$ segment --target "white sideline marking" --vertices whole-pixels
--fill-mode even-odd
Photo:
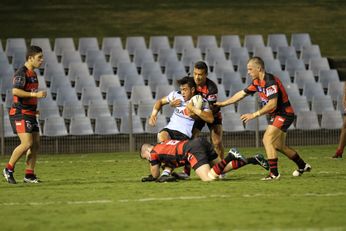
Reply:
[[[15,202],[10,202],[0,203],[0,206],[20,206],[25,205],[36,206],[55,205],[60,204],[74,205],[97,204],[107,204],[114,203],[115,201],[109,200],[103,199],[105,200],[76,201],[57,201],[35,202],[29,202],[25,203]],[[157,197],[133,199],[122,199],[116,201],[120,203],[137,202],[165,201],[180,200],[198,200],[202,199],[223,198],[229,198],[235,196],[231,194],[229,195],[220,195],[198,196],[189,196],[167,197]],[[295,194],[287,195],[293,197],[331,197],[346,196],[346,192],[337,192],[333,193],[313,193]],[[268,194],[263,194],[258,193],[254,194],[243,194],[239,196],[248,198],[253,197],[272,197],[278,195]]]

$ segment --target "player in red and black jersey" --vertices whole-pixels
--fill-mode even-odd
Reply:
[[[217,154],[214,150],[213,146],[204,138],[197,138],[190,140],[168,140],[155,145],[149,144],[143,144],[140,151],[141,158],[146,159],[150,162],[150,169],[151,175],[142,179],[142,181],[155,181],[160,175],[160,164],[173,168],[183,166],[188,162],[202,181],[209,181],[217,179],[220,174],[228,172],[228,171],[237,169],[249,163],[257,165],[267,169],[269,168],[268,163],[261,154],[258,154],[253,157],[248,158],[244,158],[236,149],[232,148],[224,159],[220,161]]]
[[[194,79],[197,86],[197,94],[201,94],[209,103],[210,109],[212,110],[214,117],[213,123],[207,123],[211,133],[211,140],[214,146],[215,151],[221,159],[224,157],[224,149],[222,141],[222,136],[223,132],[222,125],[222,117],[221,113],[220,108],[215,106],[214,104],[217,100],[218,90],[217,85],[211,80],[207,78],[208,72],[208,68],[205,62],[201,61],[195,63],[193,73]],[[194,137],[197,136],[204,126],[206,122],[201,120],[196,120],[194,127]]]
[[[13,97],[13,103],[9,113],[13,132],[17,134],[20,140],[20,145],[15,148],[8,163],[3,171],[3,175],[9,183],[15,184],[16,182],[13,176],[15,165],[22,155],[26,154],[26,166],[24,182],[29,183],[39,183],[34,171],[36,161],[36,157],[39,145],[39,129],[36,117],[37,111],[37,99],[46,97],[46,91],[38,91],[38,80],[34,69],[40,67],[43,61],[42,48],[35,46],[31,46],[28,50],[26,57],[26,61],[23,67],[19,68],[15,73],[13,79],[13,87],[12,91]]]
[[[238,101],[251,94],[251,95],[257,92],[262,103],[262,108],[255,112],[241,115],[241,118],[245,123],[252,119],[265,114],[269,114],[271,118],[263,138],[263,142],[267,155],[270,166],[270,174],[262,180],[280,179],[280,175],[277,168],[278,160],[277,151],[280,151],[297,164],[298,169],[293,172],[293,176],[299,176],[303,173],[311,170],[311,166],[303,161],[296,151],[286,145],[286,140],[287,130],[294,121],[295,119],[294,111],[289,101],[288,96],[281,82],[277,77],[265,72],[264,63],[262,59],[258,57],[254,57],[249,60],[247,65],[248,73],[252,79],[252,83],[245,89],[238,92],[228,99],[223,102],[214,103],[221,107],[238,102]]]

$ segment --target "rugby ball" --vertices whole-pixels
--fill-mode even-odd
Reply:
[[[200,109],[202,108],[203,100],[202,96],[200,95],[196,95],[192,97],[191,100],[192,103],[194,107]]]

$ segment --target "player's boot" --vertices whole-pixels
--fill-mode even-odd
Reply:
[[[269,173],[269,175],[261,179],[261,180],[265,181],[278,180],[280,179],[280,174],[277,175],[277,176],[271,173]]]
[[[342,158],[342,154],[337,153],[333,155],[332,158]]]
[[[299,169],[295,170],[292,174],[294,176],[300,176],[305,172],[310,172],[312,168],[311,165],[310,165],[307,163],[306,163],[304,168],[303,169]]]
[[[264,169],[269,170],[269,164],[267,160],[266,160],[262,154],[257,154],[254,156],[255,160],[258,162],[258,166],[259,165],[264,168]]]
[[[41,182],[37,177],[35,174],[31,174],[29,175],[25,175],[24,179],[23,180],[24,183],[31,183],[36,184]]]
[[[247,163],[247,161],[245,157],[235,148],[231,148],[228,153],[228,155],[232,155],[233,158],[231,159],[235,160],[239,160],[244,162]]]
[[[4,168],[3,171],[3,175],[8,183],[12,184],[16,184],[16,180],[15,180],[13,175],[13,171],[10,171],[6,168]]]

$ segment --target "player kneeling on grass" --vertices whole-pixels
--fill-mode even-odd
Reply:
[[[165,182],[170,181],[175,181],[174,176],[160,176],[160,165],[164,165],[173,168],[183,166],[188,162],[195,171],[198,177],[203,181],[211,181],[217,179],[220,174],[228,172],[237,169],[250,163],[255,165],[259,165],[268,170],[269,166],[268,162],[264,159],[263,155],[258,154],[253,157],[247,158],[243,157],[235,148],[231,149],[223,160],[219,161],[218,156],[210,142],[204,138],[197,138],[190,140],[169,140],[155,145],[149,144],[142,144],[140,152],[140,157],[149,161],[150,163],[150,176],[142,178],[142,182],[149,181]]]

